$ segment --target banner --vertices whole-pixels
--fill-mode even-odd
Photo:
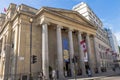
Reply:
[[[69,55],[68,50],[64,50],[64,53],[63,57],[64,55],[64,60],[65,62],[69,62]]]
[[[68,39],[63,39],[63,57],[65,62],[69,62],[69,51],[68,53],[69,48]]]
[[[88,55],[86,51],[84,54],[84,62],[88,62]]]

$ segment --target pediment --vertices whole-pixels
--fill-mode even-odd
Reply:
[[[79,16],[73,13],[67,13],[61,12],[58,14],[60,14],[73,20],[76,20],[81,22],[84,23],[89,24]]]
[[[95,26],[91,23],[89,22],[91,21],[89,21],[80,14],[79,13],[75,11],[62,9],[56,8],[49,8],[47,7],[46,9],[51,11],[56,14],[56,13],[68,19],[75,20],[73,21],[78,21],[84,24],[90,25],[91,26]]]

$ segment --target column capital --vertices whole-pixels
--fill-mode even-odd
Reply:
[[[92,35],[94,39],[95,37],[96,39],[96,35]]]
[[[83,32],[79,30],[77,32],[80,34],[84,33]]]
[[[90,36],[88,37],[95,36],[89,33],[86,33],[86,36]]]
[[[46,21],[43,17],[40,21],[41,26],[43,24],[44,25],[45,24],[50,25],[50,24],[47,20]]]
[[[59,28],[63,29],[63,26],[58,24],[57,23],[57,28]]]
[[[90,36],[90,34],[88,33],[86,33],[86,36]]]
[[[90,36],[95,37],[95,35],[88,33],[86,33],[86,36]]]
[[[68,31],[74,31],[74,29],[72,28],[68,28]]]

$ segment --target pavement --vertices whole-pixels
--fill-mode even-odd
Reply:
[[[120,75],[120,69],[116,69],[116,71],[115,72],[111,70],[111,71],[108,72],[103,72],[104,73],[96,74],[94,75],[94,77],[78,78],[77,79],[68,79],[68,80],[120,80],[120,77],[117,77],[117,78],[116,77],[112,77],[112,76]],[[115,78],[115,79],[114,79]]]
[[[119,75],[111,76],[103,78],[105,80],[120,80],[120,73]]]

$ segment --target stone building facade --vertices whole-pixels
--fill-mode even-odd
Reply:
[[[6,14],[1,14],[0,17],[0,48],[1,53],[0,56],[0,76],[1,80],[9,80],[7,79],[14,80],[29,80],[30,68],[30,45],[32,44],[32,55],[36,55],[37,57],[37,62],[31,65],[32,78],[38,78],[40,72],[42,72],[45,78],[49,80],[51,78],[51,74],[52,70],[55,70],[57,74],[59,80],[64,80],[68,78],[69,77],[74,77],[75,75],[84,77],[87,76],[87,70],[90,69],[93,75],[99,72],[100,74],[101,70],[100,72],[101,67],[99,66],[98,61],[99,56],[97,56],[97,51],[96,47],[98,46],[96,43],[98,38],[96,36],[97,27],[78,13],[78,12],[70,10],[61,9],[48,7],[43,7],[39,10],[26,5],[22,4],[18,6],[15,4],[11,3],[8,8]],[[85,41],[86,51],[85,53],[82,48],[81,43],[83,40]],[[32,25],[32,42],[31,44],[30,41],[30,28]],[[33,19],[33,22],[30,22],[30,19]]]

